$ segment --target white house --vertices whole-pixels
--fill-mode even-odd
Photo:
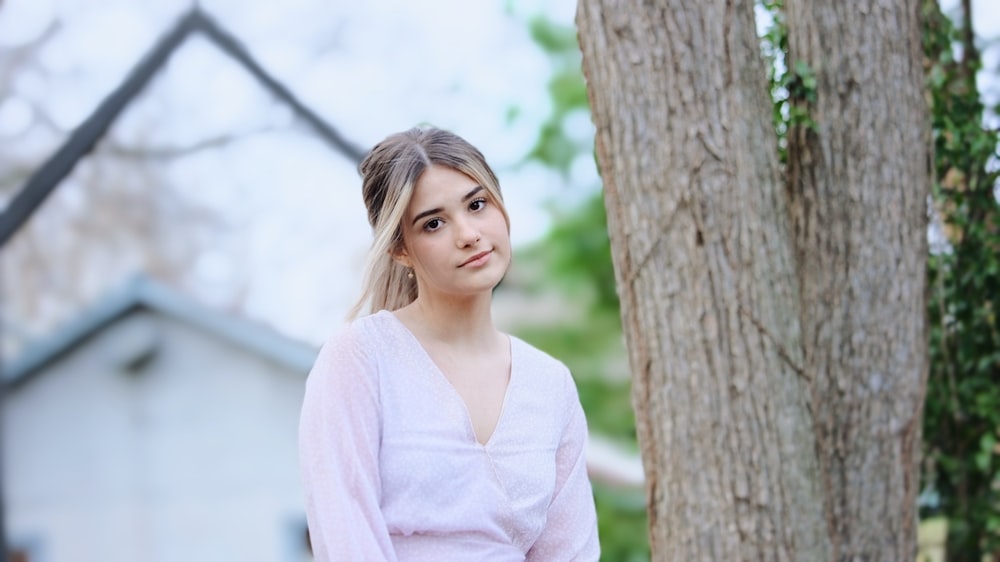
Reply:
[[[23,355],[6,369],[7,385],[3,425],[3,473],[9,543],[33,562],[241,561],[298,562],[309,558],[297,463],[296,434],[305,377],[316,353],[315,347],[292,341],[270,330],[212,312],[147,279],[139,279],[79,318],[77,322]]]

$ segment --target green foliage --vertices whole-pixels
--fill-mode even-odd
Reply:
[[[520,259],[544,263],[548,281],[553,279],[566,300],[586,313],[587,322],[521,329],[522,336],[566,361],[578,379],[582,401],[593,429],[601,433],[626,437],[635,442],[634,420],[628,398],[629,388],[625,376],[610,377],[607,372],[613,357],[622,353],[622,335],[604,204],[600,193],[596,193],[575,208],[555,209],[556,221],[544,242],[522,252]],[[549,84],[552,112],[540,132],[538,141],[527,157],[564,172],[568,171],[569,164],[588,148],[566,137],[563,125],[567,115],[576,110],[589,110],[581,68],[575,29],[558,25],[542,17],[536,17],[529,22],[532,36],[554,63],[554,72]]]
[[[554,283],[566,301],[585,313],[586,321],[524,328],[519,332],[522,337],[565,361],[577,378],[580,397],[592,429],[598,433],[634,445],[636,438],[622,339],[619,311],[604,206],[600,194],[596,194],[558,220],[542,244],[526,250],[519,258],[546,264],[547,283]]]
[[[817,80],[814,70],[804,61],[797,59],[789,70],[787,66],[788,37],[783,0],[761,1],[759,6],[770,19],[760,39],[761,51],[767,64],[772,103],[772,121],[777,135],[780,164],[784,165],[787,160],[787,134],[790,129],[799,126],[816,131],[817,124],[810,114],[810,109],[817,99]]]
[[[641,492],[625,492],[608,488],[597,484],[594,488],[597,509],[599,533],[602,541],[602,560],[618,562],[643,562],[651,559],[647,533],[647,519],[645,513],[645,498]],[[613,536],[613,540],[606,539]]]
[[[574,159],[586,149],[585,145],[567,135],[564,127],[565,117],[577,110],[590,111],[584,79],[581,70],[581,55],[578,47],[575,28],[558,25],[543,17],[539,16],[532,19],[529,24],[531,36],[549,57],[554,66],[554,73],[548,84],[548,91],[552,106],[552,112],[543,124],[538,140],[527,156],[528,159],[540,162],[567,175]]]
[[[769,21],[760,40],[762,54],[766,62],[772,101],[772,122],[777,134],[780,163],[785,164],[787,155],[787,134],[791,110],[790,94],[786,86],[787,76],[786,59],[788,34],[783,8],[783,0],[762,1],[759,5]]]
[[[963,48],[964,59],[956,60],[953,45],[961,43],[961,30],[942,14],[935,1],[924,2],[924,39],[935,151],[934,212],[946,241],[929,258],[930,369],[924,423],[926,466],[924,477],[925,497],[936,499],[924,506],[925,513],[940,512],[949,518],[948,561],[980,561],[984,555],[1000,554],[1000,449],[996,446],[1000,429],[1000,335],[997,322],[997,304],[1000,297],[1000,206],[996,200],[998,131],[983,128],[984,111],[974,77],[980,66],[975,49]]]
[[[545,280],[539,283],[549,287],[555,284],[561,300],[586,319],[555,320],[540,326],[522,326],[517,331],[519,336],[564,361],[573,373],[591,431],[637,450],[635,426],[611,255],[602,193],[596,192],[574,208],[557,208],[555,225],[543,242],[520,252],[517,261],[544,264]],[[575,159],[590,150],[589,145],[567,136],[565,125],[567,117],[578,111],[590,112],[574,28],[557,25],[539,16],[529,22],[531,35],[553,64],[553,74],[547,87],[552,109],[526,159],[544,164],[566,176]],[[603,561],[649,561],[645,500],[642,491],[613,489],[594,483]]]
[[[810,106],[816,102],[816,77],[814,72],[805,61],[796,60],[792,70],[780,77],[780,85],[788,95],[783,101],[787,111],[785,127],[785,131],[796,126],[803,126],[816,131],[817,123],[810,117]]]
[[[575,27],[561,26],[542,16],[536,16],[529,23],[529,31],[533,41],[545,52],[554,58],[577,58],[578,46]]]
[[[582,281],[593,289],[595,301],[590,307],[592,313],[619,317],[619,303],[616,289],[607,224],[606,210],[600,193],[596,193],[577,208],[557,217],[555,225],[548,234],[546,244],[538,251],[543,252],[559,282],[564,284]]]

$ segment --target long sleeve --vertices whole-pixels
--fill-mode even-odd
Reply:
[[[567,376],[570,388],[567,392],[569,403],[570,415],[556,454],[556,481],[554,494],[548,509],[545,527],[527,554],[526,562],[579,561],[597,561],[600,554],[595,506],[591,485],[588,477],[585,454],[587,435],[586,420],[572,379]]]
[[[300,466],[305,494],[307,518],[315,559],[320,562],[343,561],[396,560],[395,554],[380,507],[381,485],[379,472],[380,412],[377,373],[373,357],[367,352],[356,326],[327,342],[323,347],[308,377],[299,428],[299,446]]]

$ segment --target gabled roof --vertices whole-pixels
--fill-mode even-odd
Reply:
[[[123,110],[141,91],[149,81],[165,64],[173,53],[192,35],[199,32],[204,34],[211,43],[230,56],[260,82],[262,86],[290,107],[296,116],[309,124],[319,136],[336,150],[355,163],[361,160],[363,152],[302,102],[286,87],[265,70],[235,36],[224,29],[201,10],[196,4],[137,64],[119,86],[107,96],[88,118],[76,128],[62,146],[33,174],[0,215],[0,247],[2,247],[48,196],[73,169],[79,160],[91,152]]]
[[[167,286],[144,276],[137,276],[120,288],[112,292],[54,334],[30,346],[3,368],[3,379],[8,386],[17,386],[51,363],[74,349],[88,338],[130,313],[139,310],[150,310],[203,330],[306,376],[318,352],[318,347],[286,337],[272,329],[241,318],[227,315],[203,305]]]

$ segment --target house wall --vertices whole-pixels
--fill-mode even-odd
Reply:
[[[305,375],[270,362],[214,336],[150,311],[139,311],[125,317],[8,393],[5,411],[3,468],[9,535],[12,542],[27,545],[42,562],[85,561],[302,561],[305,547],[302,495],[298,477],[296,431]],[[132,370],[124,365],[153,349],[157,350],[146,364]]]

